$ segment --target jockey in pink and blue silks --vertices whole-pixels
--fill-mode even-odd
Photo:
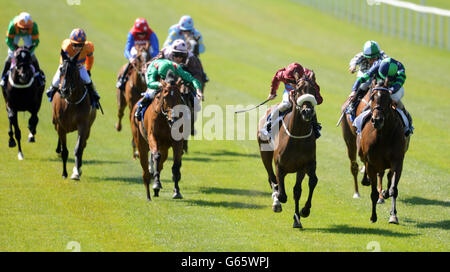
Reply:
[[[117,88],[123,89],[126,81],[126,76],[128,72],[129,67],[136,57],[137,51],[135,48],[135,45],[141,45],[146,43],[150,44],[149,50],[150,58],[154,58],[158,54],[159,50],[159,42],[155,32],[150,28],[145,18],[137,18],[133,26],[128,33],[127,40],[124,51],[124,56],[127,58],[128,62],[122,74],[119,78],[117,84]]]

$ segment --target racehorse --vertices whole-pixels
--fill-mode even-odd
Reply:
[[[70,59],[62,49],[61,54],[63,61],[61,69],[61,74],[59,92],[56,92],[52,101],[52,105],[53,123],[58,134],[58,142],[56,152],[61,154],[63,165],[63,178],[67,178],[67,172],[66,165],[68,157],[68,151],[66,143],[66,134],[74,131],[78,131],[78,137],[75,149],[75,165],[70,179],[79,180],[81,175],[82,157],[90,132],[91,127],[96,117],[96,109],[91,106],[91,101],[84,84],[80,76],[77,62],[80,52]]]
[[[376,206],[379,195],[377,188],[376,179],[377,175],[382,178],[384,174],[385,169],[389,169],[388,176],[388,191],[382,191],[383,198],[386,199],[392,196],[392,207],[391,207],[389,223],[398,224],[396,205],[396,201],[398,194],[398,185],[402,171],[404,158],[407,147],[407,139],[404,134],[404,125],[399,115],[393,107],[393,105],[389,90],[384,87],[388,84],[386,82],[382,88],[379,84],[371,90],[370,99],[370,121],[367,121],[363,126],[358,144],[358,154],[364,163],[371,185],[372,214],[371,219],[372,223],[377,222]]]
[[[285,190],[284,179],[287,173],[296,173],[296,183],[294,189],[295,211],[293,228],[302,228],[300,217],[308,217],[310,213],[311,204],[313,192],[318,180],[316,173],[316,141],[311,122],[315,113],[314,107],[317,103],[315,96],[315,88],[310,78],[304,76],[299,80],[295,89],[294,93],[290,95],[290,99],[293,106],[291,111],[282,118],[282,123],[278,135],[278,143],[273,150],[269,150],[262,148],[262,144],[268,143],[258,134],[258,142],[260,149],[260,154],[269,177],[269,184],[272,188],[273,192],[272,197],[274,201],[272,208],[274,212],[282,212],[281,203],[286,203],[287,197]],[[304,207],[299,213],[299,201],[302,191],[301,184],[306,173],[309,177],[309,195]],[[267,117],[271,110],[270,108],[264,117],[259,121],[258,133],[263,126]],[[275,175],[272,166],[272,159],[275,163],[276,175]],[[278,124],[272,126],[278,126]]]
[[[18,124],[17,115],[17,111],[29,111],[31,114],[28,124],[29,132],[28,142],[35,142],[36,128],[39,120],[38,115],[42,100],[42,96],[45,86],[45,81],[42,85],[35,77],[35,69],[32,63],[32,59],[30,49],[32,48],[22,46],[15,50],[11,68],[9,72],[8,79],[2,89],[3,96],[5,100],[9,122],[9,147],[15,147],[17,140],[18,150],[18,159],[23,160],[23,155],[21,145],[21,131]],[[15,141],[13,135],[14,133]]]
[[[118,121],[115,126],[117,131],[121,131],[122,127],[121,121],[124,114],[125,107],[128,105],[130,115],[129,120],[131,117],[131,112],[134,106],[141,97],[141,93],[145,92],[147,88],[145,77],[145,67],[146,62],[150,60],[150,55],[148,52],[150,44],[148,43],[140,44],[135,46],[137,52],[136,59],[129,65],[131,66],[128,70],[128,79],[124,91],[118,88],[117,89],[118,117]],[[137,155],[136,146],[132,138],[133,158],[135,160]],[[123,73],[126,65],[126,63],[119,72],[119,76]]]
[[[174,183],[174,193],[172,198],[177,199],[182,198],[178,184],[181,177],[180,168],[181,168],[183,151],[183,139],[176,140],[172,136],[172,126],[178,120],[174,115],[174,107],[182,103],[181,95],[179,90],[181,85],[181,80],[177,78],[170,69],[165,80],[161,80],[162,89],[156,96],[146,111],[140,122],[135,118],[134,114],[137,108],[137,103],[134,107],[131,116],[131,124],[133,136],[139,152],[140,163],[143,170],[143,181],[146,188],[147,200],[151,201],[149,185],[153,176],[154,180],[153,188],[155,197],[159,196],[159,192],[162,187],[160,180],[160,175],[164,163],[168,156],[168,150],[172,146],[173,154],[172,179]],[[148,155],[149,150],[151,152],[150,169]]]

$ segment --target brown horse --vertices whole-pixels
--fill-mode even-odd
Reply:
[[[258,135],[258,142],[260,149],[260,154],[269,178],[269,184],[273,190],[272,196],[274,201],[272,208],[274,212],[281,212],[282,208],[280,202],[285,203],[287,199],[284,182],[286,174],[295,172],[297,175],[294,190],[295,209],[294,220],[294,228],[302,228],[300,217],[308,217],[310,213],[312,197],[314,189],[318,181],[316,174],[316,139],[312,127],[311,121],[315,113],[314,107],[317,103],[315,99],[315,89],[311,80],[306,77],[302,77],[298,83],[294,95],[290,97],[293,106],[291,112],[287,113],[282,120],[282,125],[277,136],[273,138],[278,142],[273,149],[267,148],[268,141],[261,139],[262,135]],[[309,195],[304,207],[299,213],[299,201],[302,191],[301,184],[306,173],[309,177]],[[260,120],[258,131],[262,128],[267,117],[271,110],[270,108],[264,117]],[[272,166],[272,160],[275,163],[276,177],[274,173]],[[272,126],[273,130],[278,129],[278,124]]]
[[[144,44],[135,46],[137,51],[137,55],[135,61],[129,64],[130,68],[128,69],[127,74],[128,79],[125,85],[125,90],[123,91],[117,87],[118,118],[118,121],[115,126],[117,131],[121,131],[122,127],[121,121],[124,114],[125,107],[128,106],[129,110],[129,120],[131,117],[131,112],[134,106],[141,97],[141,93],[145,92],[147,88],[145,77],[145,66],[146,62],[150,60],[150,55],[148,52],[150,44],[145,42]],[[136,146],[132,139],[133,155],[133,159],[135,159],[137,155]],[[117,77],[120,77],[123,73],[127,64],[125,64],[120,70]]]
[[[183,138],[177,140],[173,138],[172,131],[172,126],[177,120],[174,114],[174,108],[182,103],[180,91],[181,81],[176,79],[174,74],[169,70],[165,80],[161,80],[162,90],[157,94],[147,110],[146,110],[141,123],[133,116],[137,108],[137,103],[134,107],[131,116],[131,124],[134,140],[138,148],[140,161],[143,172],[143,181],[146,188],[147,200],[151,201],[149,185],[153,176],[154,180],[153,188],[154,192],[154,196],[158,197],[161,188],[160,175],[164,163],[168,156],[168,151],[171,146],[173,150],[172,180],[174,181],[174,190],[173,199],[182,199],[178,183],[181,177],[180,169],[182,161],[183,149]],[[151,151],[150,170],[149,165],[148,152]]]
[[[393,106],[392,100],[388,89],[378,86],[373,88],[370,94],[371,105],[370,106],[370,120],[364,124],[358,144],[358,154],[364,163],[371,185],[372,214],[370,219],[373,223],[377,221],[376,206],[379,195],[376,182],[377,174],[381,179],[384,174],[385,169],[389,169],[388,176],[388,191],[382,191],[382,194],[385,199],[392,197],[392,207],[391,209],[389,223],[398,224],[396,205],[396,201],[398,194],[397,188],[400,178],[402,172],[404,156],[407,148],[407,139],[404,134],[404,125],[400,117],[396,112]]]
[[[32,114],[29,119],[28,126],[30,133],[28,139],[29,142],[35,142],[36,128],[39,120],[38,115],[42,100],[42,96],[45,84],[40,84],[38,79],[36,81],[34,68],[32,65],[32,58],[30,48],[21,46],[16,51],[15,49],[13,61],[15,63],[11,68],[4,87],[2,89],[8,115],[9,123],[9,147],[15,147],[17,140],[18,150],[18,159],[23,161],[23,155],[21,145],[21,131],[18,124],[17,116],[17,112],[22,111],[28,111]],[[14,141],[13,135],[16,137]]]
[[[59,92],[56,92],[52,101],[53,123],[58,134],[58,143],[56,152],[61,153],[63,164],[63,178],[67,178],[67,172],[66,165],[68,157],[68,152],[66,142],[66,134],[74,131],[78,131],[78,138],[75,150],[75,165],[73,169],[73,173],[71,179],[79,180],[81,175],[82,157],[85,146],[90,133],[90,129],[96,117],[96,109],[91,106],[90,98],[87,94],[87,90],[80,76],[77,61],[80,52],[71,58],[67,57],[62,49],[61,54],[63,61],[61,69],[60,87]]]

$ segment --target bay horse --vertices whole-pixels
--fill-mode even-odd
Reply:
[[[38,115],[41,105],[43,92],[46,84],[41,84],[35,77],[35,69],[32,64],[31,48],[23,46],[15,50],[11,68],[9,74],[2,91],[6,106],[9,122],[9,147],[11,148],[16,146],[16,142],[17,140],[18,152],[18,159],[23,160],[23,156],[21,144],[21,131],[18,124],[17,113],[20,111],[27,111],[31,113],[28,123],[28,127],[30,132],[28,138],[28,142],[35,142],[36,128],[39,120]]]
[[[180,93],[181,80],[176,78],[173,72],[169,70],[164,81],[161,78],[162,89],[156,96],[144,114],[143,118],[140,122],[135,118],[134,114],[137,108],[137,103],[134,107],[131,116],[131,126],[134,139],[138,149],[140,162],[143,172],[143,180],[146,190],[147,200],[151,201],[149,185],[153,177],[154,179],[153,189],[155,197],[159,196],[159,192],[162,187],[160,180],[160,175],[164,163],[168,156],[168,150],[172,146],[173,154],[172,179],[174,183],[174,190],[173,199],[182,199],[178,183],[181,178],[180,167],[181,169],[183,150],[183,139],[175,140],[172,136],[172,126],[177,120],[173,113],[176,106],[182,104],[181,94]],[[148,155],[149,150],[151,152],[150,169]]]
[[[133,107],[141,97],[141,93],[145,92],[147,88],[145,77],[146,62],[148,62],[150,58],[150,54],[148,53],[150,44],[148,43],[140,44],[136,45],[135,47],[137,51],[136,59],[131,63],[127,73],[128,73],[128,79],[125,85],[125,90],[123,91],[117,87],[118,118],[118,122],[114,125],[117,131],[121,131],[122,127],[121,121],[124,115],[124,110],[127,105],[129,109],[129,119],[131,118],[131,114]],[[136,146],[132,138],[133,158],[134,160],[137,156]],[[125,69],[126,64],[119,70],[118,76],[121,76]]]
[[[316,138],[314,134],[311,122],[315,113],[314,107],[317,103],[315,96],[315,88],[310,78],[304,76],[298,82],[293,95],[290,96],[293,109],[282,118],[282,123],[277,138],[277,143],[272,151],[262,148],[262,144],[267,143],[261,136],[259,132],[264,125],[266,118],[272,109],[269,109],[264,117],[260,120],[258,130],[258,142],[260,149],[260,155],[269,177],[269,184],[272,188],[273,192],[272,197],[274,202],[272,208],[274,212],[282,212],[281,203],[287,203],[287,196],[285,190],[284,179],[287,173],[296,173],[296,183],[293,190],[295,203],[294,228],[303,228],[299,217],[309,217],[313,192],[317,184],[318,180],[316,173]],[[302,191],[301,184],[306,173],[309,177],[309,195],[304,207],[299,212],[299,202]],[[274,161],[276,172],[276,176],[272,167],[272,161]],[[272,125],[273,130],[277,125]]]
[[[377,190],[376,179],[377,175],[381,178],[384,174],[385,169],[389,169],[388,176],[388,191],[382,191],[382,195],[384,199],[392,197],[392,207],[391,207],[389,223],[398,224],[396,205],[396,201],[398,194],[398,185],[402,172],[405,153],[407,149],[407,139],[404,134],[404,125],[400,117],[393,107],[392,100],[388,89],[377,84],[377,86],[371,90],[370,99],[372,102],[370,105],[370,122],[368,121],[364,124],[358,142],[358,154],[364,163],[371,185],[372,214],[370,219],[372,223],[377,222],[376,206],[379,193]]]
[[[86,146],[90,133],[91,127],[96,117],[96,109],[91,106],[91,102],[83,81],[80,76],[77,62],[80,52],[70,59],[62,49],[61,54],[63,61],[61,72],[59,91],[55,93],[52,103],[52,120],[58,135],[58,142],[56,152],[61,154],[63,165],[63,178],[67,178],[67,172],[66,165],[68,157],[68,151],[66,141],[66,134],[74,131],[78,131],[78,136],[76,146],[74,151],[75,159],[75,165],[70,179],[79,180],[81,175],[82,158],[83,152]]]

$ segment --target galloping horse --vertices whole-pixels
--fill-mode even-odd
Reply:
[[[143,181],[146,188],[147,198],[149,202],[151,200],[149,186],[152,177],[155,179],[153,184],[154,196],[158,196],[161,188],[160,173],[163,168],[163,165],[168,156],[168,151],[171,146],[173,151],[172,179],[174,182],[174,190],[173,199],[182,199],[178,183],[181,177],[180,171],[183,152],[183,139],[177,140],[173,139],[171,132],[172,126],[176,120],[173,114],[173,110],[175,106],[182,104],[181,94],[179,90],[181,85],[181,80],[176,78],[170,69],[165,80],[161,80],[162,90],[157,94],[147,110],[146,110],[141,122],[140,122],[133,116],[137,108],[137,103],[134,107],[131,116],[131,124],[134,140],[138,148],[140,161],[143,172]],[[149,169],[148,151],[151,151],[150,170]]]
[[[287,198],[285,190],[284,179],[287,173],[297,173],[296,182],[294,189],[295,211],[293,228],[302,228],[300,217],[308,217],[310,213],[311,203],[313,192],[318,180],[316,173],[316,139],[312,127],[311,121],[315,113],[314,107],[317,103],[314,95],[315,91],[314,85],[308,77],[304,76],[298,82],[293,96],[289,96],[293,105],[292,110],[283,117],[281,129],[278,134],[278,143],[272,151],[263,149],[261,145],[266,142],[258,135],[258,142],[260,149],[260,154],[269,177],[269,184],[273,190],[272,196],[274,201],[272,208],[274,212],[282,212],[281,202],[286,204]],[[309,192],[308,199],[299,213],[299,201],[302,191],[301,184],[306,173],[309,177]],[[260,120],[258,132],[262,128],[267,117],[271,110],[270,108],[264,117]],[[273,171],[272,164],[272,159],[275,163],[276,177]],[[272,126],[278,126],[278,124]]]
[[[371,91],[370,98],[372,102],[370,106],[370,123],[368,120],[362,128],[360,141],[358,145],[358,154],[365,165],[366,169],[371,185],[372,212],[371,219],[373,223],[377,221],[376,206],[379,195],[377,188],[376,180],[377,174],[381,179],[384,174],[385,169],[389,169],[388,176],[388,191],[382,191],[383,198],[387,199],[392,196],[392,207],[391,209],[389,223],[398,224],[396,205],[396,199],[398,195],[398,185],[402,171],[404,156],[407,149],[407,139],[404,134],[404,125],[400,117],[393,107],[389,90],[384,87],[379,87],[380,83]]]
[[[70,59],[63,50],[61,50],[61,54],[63,62],[61,69],[60,91],[55,93],[52,103],[53,123],[58,134],[58,143],[56,152],[61,153],[63,164],[63,178],[67,178],[67,172],[66,165],[68,157],[68,151],[66,143],[66,134],[74,131],[78,131],[78,137],[75,149],[75,164],[71,178],[75,180],[79,180],[81,175],[82,157],[85,146],[90,133],[90,129],[96,117],[96,109],[91,106],[90,98],[87,94],[87,90],[80,76],[77,62],[80,52]]]
[[[135,62],[131,63],[131,67],[128,71],[129,76],[124,91],[117,88],[118,117],[118,121],[115,126],[117,131],[121,131],[122,127],[121,121],[124,114],[125,107],[128,105],[129,111],[129,120],[131,117],[131,112],[134,106],[141,97],[141,93],[145,92],[147,88],[145,77],[145,66],[146,62],[150,60],[150,55],[148,52],[150,44],[148,42],[141,45],[136,45],[135,47],[137,51]],[[132,139],[133,155],[133,159],[137,157],[136,146]],[[124,65],[119,72],[119,76],[122,74],[126,65]]]
[[[40,84],[38,80],[35,80],[35,71],[32,62],[30,48],[21,46],[14,53],[13,64],[9,73],[8,79],[3,89],[3,96],[5,100],[9,122],[9,147],[15,147],[17,140],[18,150],[18,159],[23,161],[23,155],[21,145],[21,132],[18,124],[17,115],[17,111],[28,111],[32,114],[29,119],[28,126],[30,133],[28,139],[29,142],[35,142],[36,128],[39,120],[38,115],[42,100],[42,95],[46,84]],[[12,138],[14,133],[16,141]]]

